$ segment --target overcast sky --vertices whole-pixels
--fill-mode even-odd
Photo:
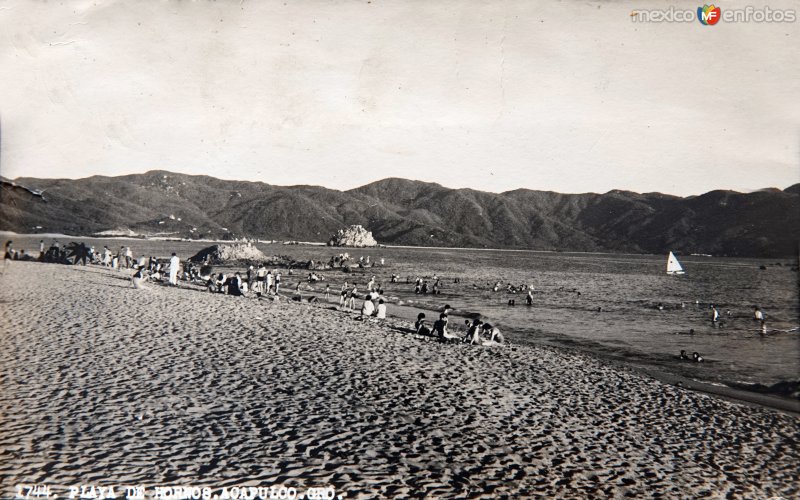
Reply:
[[[633,23],[630,14],[633,8],[697,8],[697,2],[381,1],[279,1],[153,2],[117,1],[51,2],[0,0],[0,174],[6,177],[79,177],[135,173],[155,169],[285,185],[312,184],[344,190],[392,176],[497,192],[523,187],[564,192],[604,192],[613,189],[690,195],[721,188],[747,191],[770,186],[784,188],[800,180],[800,23]],[[797,8],[794,2],[768,2],[771,8]],[[749,5],[725,1],[722,10]]]

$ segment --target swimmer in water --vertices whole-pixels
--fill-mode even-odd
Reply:
[[[766,336],[767,330],[765,320],[762,319],[760,323],[760,335],[762,336]]]
[[[753,309],[754,309],[753,318],[756,321],[763,321],[764,319],[763,313],[760,308],[759,306],[754,306]]]
[[[694,362],[703,362],[704,360],[705,359],[701,356],[700,356],[698,352],[693,352],[692,359],[693,357]]]
[[[682,360],[688,360],[690,359],[686,351],[681,349],[679,358]]]
[[[711,304],[710,309],[711,307],[711,322],[716,324],[719,320],[719,313],[715,306]]]

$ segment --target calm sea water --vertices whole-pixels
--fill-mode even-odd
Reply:
[[[680,276],[665,275],[666,256],[609,254],[581,254],[520,251],[415,248],[339,249],[313,246],[257,245],[268,255],[278,254],[324,262],[342,250],[356,257],[369,255],[372,262],[385,261],[385,265],[366,270],[366,274],[345,274],[340,271],[322,271],[335,294],[344,280],[364,284],[374,273],[392,302],[434,312],[447,302],[461,313],[479,313],[518,342],[543,343],[574,347],[633,365],[646,366],[710,382],[737,382],[770,384],[800,379],[800,334],[797,330],[800,307],[798,300],[798,273],[790,269],[798,263],[789,259],[749,259],[706,257],[679,257],[687,274]],[[136,256],[144,253],[167,257],[173,250],[186,259],[209,243],[86,239],[86,243],[113,248],[129,243]],[[414,295],[413,280],[417,277],[429,279],[436,274],[441,278],[441,295]],[[509,294],[504,290],[505,283],[532,285],[536,291],[532,308],[525,306],[525,293]],[[766,316],[769,335],[759,336],[759,324],[752,320],[753,305],[760,305]],[[677,356],[681,349],[700,353],[707,361],[701,364],[678,361]],[[15,247],[37,249],[38,237],[16,237]],[[724,323],[718,327],[711,323],[709,305],[716,304]],[[285,286],[291,287],[307,274],[298,271],[294,276],[283,275]],[[389,283],[392,272],[401,276],[399,283]],[[501,292],[490,291],[495,282],[501,282]],[[518,305],[509,307],[508,300],[514,298]]]

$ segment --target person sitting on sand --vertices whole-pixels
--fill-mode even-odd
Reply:
[[[692,357],[694,362],[703,362],[704,360],[705,359],[701,356],[700,356],[698,352],[693,352],[693,353]]]
[[[448,334],[447,330],[448,318],[447,314],[441,313],[438,320],[433,324],[433,333],[441,339],[444,339]]]
[[[376,311],[376,318],[379,319],[386,319],[387,308],[384,300],[382,299],[383,298],[379,299],[378,304]]]
[[[359,319],[364,319],[368,318],[373,315],[375,309],[373,303],[370,299],[369,295],[366,295],[363,302],[361,310],[361,315]]]
[[[236,272],[235,275],[228,280],[228,294],[234,296],[243,296],[242,287],[242,280],[240,272]]]
[[[417,334],[426,335],[431,335],[431,331],[425,324],[426,320],[425,319],[425,313],[419,313],[416,321],[414,325]]]
[[[217,276],[215,283],[216,287],[216,291],[220,293],[226,293],[227,287],[226,280],[227,282],[227,276],[220,272]]]
[[[472,323],[467,332],[463,340],[465,343],[474,344],[480,344],[481,342],[480,336],[482,321],[478,319],[474,319]]]
[[[139,267],[133,275],[131,279],[132,280],[132,284],[135,289],[148,289],[144,285],[146,278],[144,274],[143,267]]]
[[[482,325],[484,336],[488,336],[490,341],[500,343],[504,343],[504,338],[502,334],[498,328],[488,323]]]

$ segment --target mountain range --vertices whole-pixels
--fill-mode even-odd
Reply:
[[[771,188],[750,193],[716,190],[697,196],[681,197],[656,193],[643,194],[616,190],[605,193],[567,194],[521,189],[497,194],[470,189],[450,189],[435,183],[389,178],[343,192],[316,186],[276,186],[258,182],[235,181],[151,170],[143,174],[77,179],[51,179],[21,178],[3,181],[0,202],[0,228],[21,233],[44,232],[80,235],[120,233],[197,238],[233,238],[244,237],[281,240],[325,241],[339,229],[352,224],[362,224],[381,244],[492,248],[521,248],[542,250],[660,253],[669,252],[761,257],[797,255],[800,225],[800,183],[783,190]]]

